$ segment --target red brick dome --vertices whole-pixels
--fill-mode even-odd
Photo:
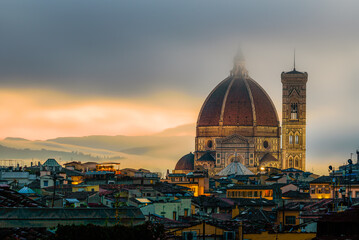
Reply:
[[[199,115],[197,125],[198,127],[207,126],[219,126],[222,121],[223,126],[270,126],[279,127],[279,121],[276,109],[270,98],[263,88],[246,74],[233,74],[225,79],[214,88],[205,101]]]
[[[193,153],[189,153],[189,154],[183,156],[177,163],[175,167],[175,170],[194,170],[194,155]]]

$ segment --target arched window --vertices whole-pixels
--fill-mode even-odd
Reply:
[[[290,156],[288,163],[290,164],[288,164],[290,169],[291,168],[293,167],[293,160]]]
[[[296,103],[292,103],[291,106],[291,112],[290,119],[298,119],[298,104]]]
[[[299,166],[299,161],[297,157],[295,160],[295,168],[298,168]]]
[[[299,136],[297,135],[295,135],[295,144],[299,144]]]
[[[293,135],[289,135],[289,144],[293,144]]]
[[[208,148],[212,148],[213,147],[213,143],[212,140],[208,140],[207,142],[207,146]]]

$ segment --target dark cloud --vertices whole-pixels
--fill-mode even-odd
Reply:
[[[311,1],[292,3],[285,1],[239,1],[108,1],[55,1],[51,2],[35,0],[30,2],[22,1],[4,1],[0,3],[0,76],[3,85],[45,86],[82,91],[105,92],[115,94],[134,94],[160,88],[171,88],[190,89],[192,93],[198,92],[197,88],[211,76],[223,78],[230,68],[230,61],[239,41],[245,44],[257,40],[258,44],[264,44],[269,48],[271,41],[282,41],[293,42],[295,38],[307,43],[319,37],[340,39],[345,34],[346,38],[358,34],[350,28],[356,26],[358,18],[355,12],[349,6],[344,9],[339,9],[331,2]],[[230,60],[219,65],[215,58]],[[218,64],[218,69],[207,69],[212,64]]]

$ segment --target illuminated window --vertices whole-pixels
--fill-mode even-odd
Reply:
[[[184,209],[184,216],[187,217],[188,215],[188,209]]]
[[[290,117],[291,115],[290,119],[298,119],[298,107],[297,103],[292,103],[291,106],[291,113]]]

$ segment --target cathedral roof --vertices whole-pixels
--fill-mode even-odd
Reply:
[[[260,164],[262,164],[270,162],[276,162],[277,160],[274,156],[269,153],[266,153],[262,158],[260,161]]]
[[[279,121],[276,109],[270,98],[263,88],[255,81],[249,77],[244,65],[244,61],[240,61],[235,64],[230,76],[225,79],[214,88],[205,101],[200,112],[198,119],[197,126],[219,126],[222,122],[224,126],[270,126],[279,127]]]
[[[237,161],[235,161],[231,163],[226,167],[220,171],[217,175],[221,176],[238,175],[254,175],[251,171],[244,166],[244,165]]]
[[[215,159],[211,153],[210,152],[206,152],[205,154],[200,157],[197,161],[215,161]]]
[[[185,155],[181,158],[180,158],[175,167],[175,170],[193,170],[194,168],[194,154],[192,153],[188,153],[190,154]]]

